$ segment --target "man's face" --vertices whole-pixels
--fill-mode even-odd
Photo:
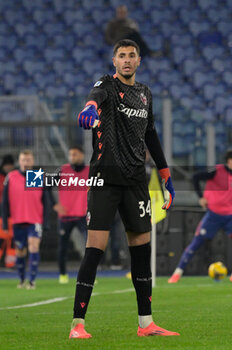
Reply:
[[[32,154],[23,154],[23,153],[19,155],[19,167],[22,172],[24,172],[29,169],[32,169],[34,164],[34,158]]]
[[[116,10],[116,15],[117,19],[118,19],[122,20],[127,18],[127,7],[125,6],[118,6]]]
[[[230,170],[232,170],[232,158],[229,158],[227,161],[227,165]]]
[[[131,46],[127,46],[129,47],[121,47],[117,50],[116,54],[113,58],[113,63],[116,68],[116,73],[121,75],[122,76],[126,79],[130,79],[135,73],[139,65],[140,65],[141,57],[139,57],[135,47]]]
[[[69,163],[72,165],[78,165],[83,163],[84,161],[84,155],[80,150],[76,149],[70,149],[69,152]]]
[[[5,164],[2,168],[5,173],[6,174],[7,174],[14,169],[14,165],[12,164]]]

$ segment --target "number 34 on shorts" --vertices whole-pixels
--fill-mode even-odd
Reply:
[[[150,198],[146,204],[144,201],[140,201],[138,202],[140,211],[140,217],[144,217],[146,214],[150,214],[148,215],[151,216],[151,203]]]

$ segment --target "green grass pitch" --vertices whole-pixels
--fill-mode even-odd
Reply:
[[[0,350],[63,350],[67,349],[96,350],[133,350],[138,349],[147,350],[173,350],[177,349],[186,350],[231,350],[232,346],[232,283],[227,278],[221,282],[217,283],[207,277],[184,277],[177,285],[169,285],[166,278],[157,278],[157,286],[153,291],[153,318],[158,325],[167,329],[180,332],[181,337],[137,337],[137,309],[134,291],[129,291],[132,286],[131,281],[125,278],[98,278],[98,283],[94,288],[94,294],[91,300],[86,318],[86,330],[92,334],[93,338],[84,340],[68,339],[72,314],[75,280],[71,279],[69,285],[59,285],[56,279],[38,279],[36,290],[16,290],[16,280],[4,279],[0,280]],[[49,300],[56,298],[65,298],[60,301],[45,305],[14,309],[6,309],[6,307],[19,306]]]

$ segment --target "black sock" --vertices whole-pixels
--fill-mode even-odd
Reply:
[[[151,269],[150,265],[151,251],[151,247],[149,243],[143,245],[137,246],[133,246],[129,247],[130,252],[131,256],[131,269],[132,279],[135,289],[137,297],[138,309],[138,314],[141,316],[147,315],[151,315],[151,306],[152,284]]]
[[[82,261],[78,275],[77,279],[74,306],[74,318],[82,318],[84,319],[92,292],[96,275],[97,268],[102,256],[104,252],[102,250],[95,248],[86,248],[85,255]]]

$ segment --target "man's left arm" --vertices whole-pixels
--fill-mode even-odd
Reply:
[[[46,188],[46,186],[43,190],[42,198],[43,208],[43,226],[45,230],[49,229],[50,223],[50,219],[51,209],[52,209],[61,215],[65,215],[66,213],[66,211],[64,207],[58,202],[56,200],[54,197],[54,195],[51,188]]]
[[[43,229],[48,230],[50,225],[51,208],[52,208],[54,204],[54,200],[51,189],[45,188],[44,187],[42,196],[43,212]]]
[[[169,169],[163,152],[157,132],[154,126],[154,119],[152,109],[152,97],[151,97],[148,116],[148,124],[145,136],[145,142],[150,153],[157,167],[162,180],[162,186],[164,193],[165,202],[162,208],[165,209],[169,209],[175,197],[175,193],[171,178],[170,170]]]
[[[8,230],[8,217],[10,217],[10,212],[9,195],[9,176],[6,176],[4,183],[3,193],[2,204],[2,212],[3,230]]]

